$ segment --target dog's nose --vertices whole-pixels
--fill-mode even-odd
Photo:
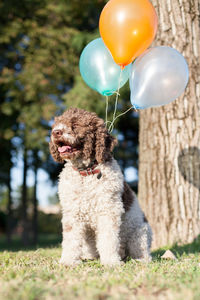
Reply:
[[[54,137],[61,137],[63,133],[63,131],[61,130],[54,130],[53,133],[52,133]]]

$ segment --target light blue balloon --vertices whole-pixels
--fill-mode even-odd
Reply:
[[[170,103],[181,95],[185,89],[187,85],[189,77],[189,71],[187,63],[183,55],[176,50],[170,47],[164,46],[151,48],[138,57],[133,64],[130,79],[131,98],[131,102],[134,107],[138,109],[142,109],[150,107],[161,106]]]
[[[97,91],[101,94],[105,96],[109,96],[113,94],[117,89],[125,84],[129,78],[131,69],[131,64],[127,66],[122,70],[114,61],[109,51],[101,38],[98,38],[89,43],[84,49],[81,55],[79,65],[81,75],[84,80],[88,86]]]

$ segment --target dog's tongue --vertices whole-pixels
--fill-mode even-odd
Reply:
[[[68,146],[64,145],[66,146],[58,147],[58,151],[61,153],[63,153],[67,151],[69,151],[73,148],[70,146]]]

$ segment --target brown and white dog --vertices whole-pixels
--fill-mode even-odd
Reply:
[[[112,151],[116,143],[116,139],[109,134],[104,124],[104,121],[95,114],[76,108],[71,108],[62,115],[56,118],[52,130],[50,145],[50,150],[54,160],[61,163],[66,163],[59,177],[59,185],[58,189],[62,212],[63,237],[61,263],[67,266],[79,264],[83,259],[93,259],[99,257],[102,264],[107,265],[117,265],[127,256],[148,261],[151,260],[150,250],[152,237],[151,229],[140,207],[136,196],[125,181],[119,166],[112,156]]]

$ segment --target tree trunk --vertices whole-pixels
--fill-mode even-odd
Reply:
[[[34,178],[34,183],[33,200],[33,244],[36,245],[38,240],[38,209],[37,192],[37,176],[38,170],[37,166],[35,166],[34,170],[35,180]]]
[[[11,179],[11,168],[9,171],[9,176],[7,184],[8,192],[8,196],[7,213],[6,226],[6,230],[7,242],[9,243],[11,242],[12,228],[12,196]]]
[[[27,158],[27,150],[25,145],[24,148],[24,155],[23,159],[24,163],[23,170],[23,177],[22,194],[22,241],[25,246],[29,244],[29,230],[27,214],[27,173],[28,169]]]
[[[153,230],[154,236],[153,249],[168,244],[172,244],[176,242],[189,243],[200,233],[200,27],[200,18],[198,0],[152,0],[153,4],[157,11],[160,23],[156,41],[156,45],[164,45],[173,47],[182,53],[187,60],[190,71],[190,80],[186,91],[179,99],[172,103],[163,107],[144,110],[140,114],[140,154],[139,177],[139,200],[148,218]]]

